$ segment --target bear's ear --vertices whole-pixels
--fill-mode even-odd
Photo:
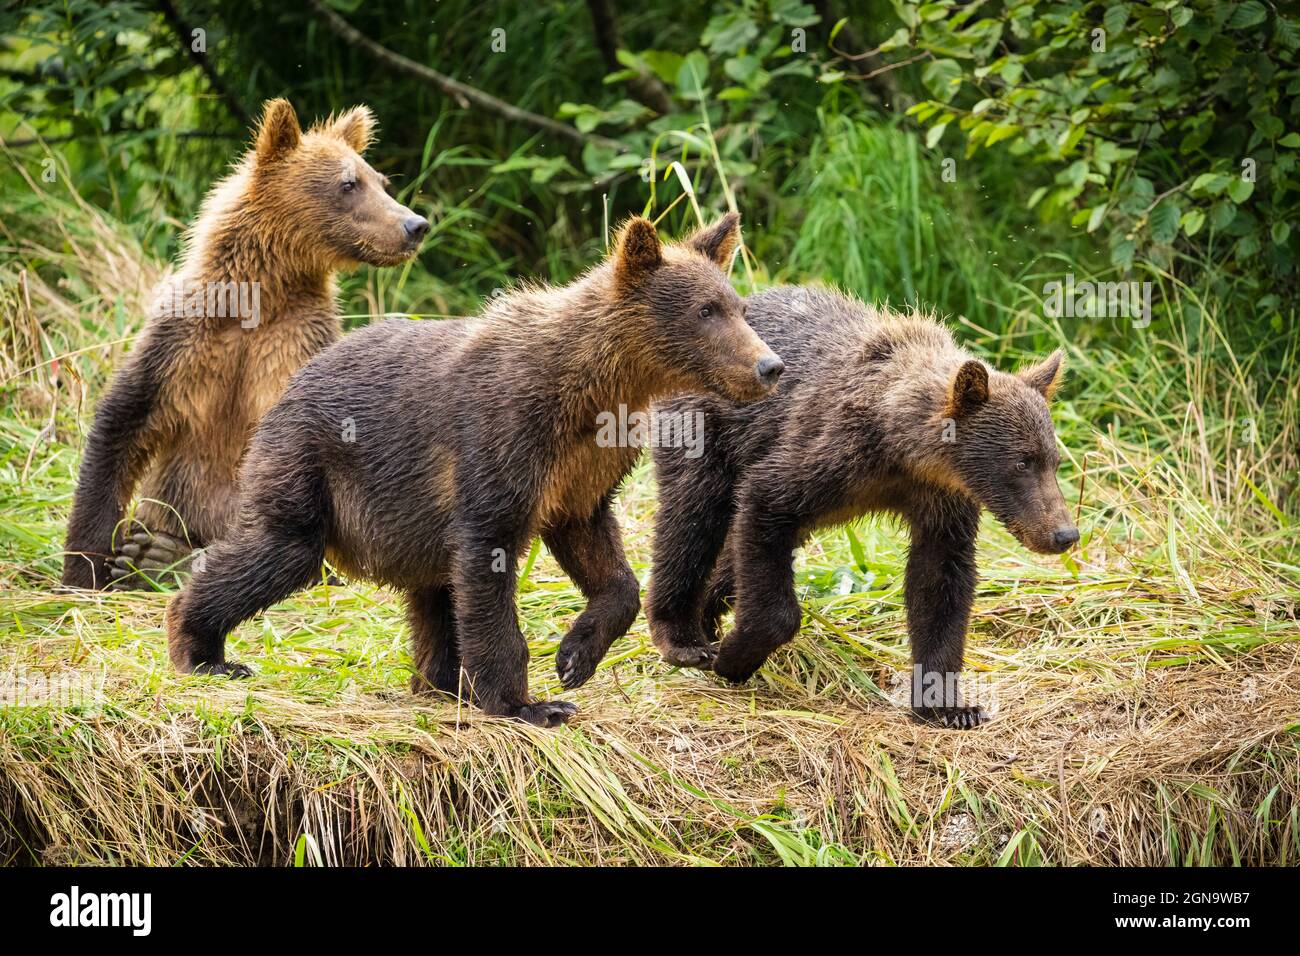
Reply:
[[[957,371],[950,383],[945,417],[956,419],[973,411],[987,402],[989,395],[989,382],[987,369],[982,362],[972,359],[963,363]]]
[[[266,164],[281,158],[300,144],[302,132],[296,113],[287,99],[277,98],[266,103],[258,129],[256,144],[257,160],[259,164]]]
[[[620,288],[631,288],[661,266],[663,260],[661,243],[654,225],[643,217],[633,217],[621,228],[616,242],[615,263],[616,282]]]
[[[724,271],[728,271],[740,243],[741,236],[739,213],[729,212],[716,222],[699,230],[686,240],[686,244],[695,251],[712,260]]]
[[[1042,362],[1018,373],[1021,380],[1041,394],[1050,402],[1065,373],[1065,362],[1062,350],[1058,349]]]
[[[362,154],[371,145],[374,134],[375,123],[372,111],[367,106],[357,106],[340,115],[330,126],[330,131],[342,139],[358,154]]]

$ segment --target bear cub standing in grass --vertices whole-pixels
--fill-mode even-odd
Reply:
[[[568,287],[525,287],[491,303],[480,318],[454,321],[389,320],[349,335],[305,366],[262,422],[251,444],[241,477],[243,496],[235,532],[209,550],[205,566],[167,609],[169,653],[177,669],[246,676],[249,670],[224,658],[225,635],[237,624],[312,581],[324,555],[346,572],[405,590],[415,669],[413,689],[464,693],[485,711],[550,727],[575,713],[572,703],[531,700],[528,690],[528,650],[515,610],[516,563],[537,533],[589,601],[555,655],[562,685],[573,688],[588,680],[613,640],[627,631],[640,608],[638,582],[626,560],[610,500],[639,455],[640,447],[610,447],[597,436],[600,415],[621,408],[644,412],[655,398],[686,390],[706,391],[740,403],[761,398],[774,388],[783,365],[744,321],[744,304],[723,273],[739,244],[738,216],[731,214],[682,243],[662,247],[651,222],[634,218],[620,231],[615,254]]]
[[[360,157],[372,139],[373,118],[367,107],[356,107],[303,133],[291,104],[281,98],[267,102],[254,144],[232,174],[211,189],[189,233],[181,266],[161,287],[144,331],[99,404],[86,445],[67,535],[63,584],[98,589],[109,584],[147,586],[146,576],[180,563],[191,550],[219,538],[232,524],[238,504],[238,467],[255,426],[297,369],[341,335],[333,273],[363,263],[392,266],[414,256],[430,224],[386,194],[387,180]],[[142,476],[143,494],[132,525],[122,519]]]
[[[945,327],[920,316],[877,311],[830,291],[789,286],[749,298],[746,319],[789,365],[777,395],[743,407],[709,397],[679,396],[660,406],[663,412],[704,415],[704,454],[693,458],[672,447],[654,450],[660,497],[647,611],[652,637],[667,662],[710,669],[734,683],[749,679],[773,650],[796,635],[802,618],[793,579],[793,553],[812,530],[872,512],[896,513],[910,525],[911,541],[903,591],[914,664],[912,706],[918,717],[958,728],[974,727],[987,717],[979,707],[963,705],[956,687],[976,582],[975,546],[981,508],[988,508],[1027,548],[1040,553],[1061,553],[1079,539],[1055,478],[1059,458],[1048,403],[1064,369],[1060,352],[1016,375],[994,371],[959,348]],[[720,619],[729,604],[736,610],[734,628],[714,650]]]

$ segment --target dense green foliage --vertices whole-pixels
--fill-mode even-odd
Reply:
[[[994,5],[943,0],[919,6],[895,2],[903,26],[883,47],[927,53],[922,78],[931,97],[908,112],[930,125],[926,143],[941,144],[950,125],[961,129],[967,157],[1001,143],[1019,160],[1049,164],[1056,175],[1029,195],[1028,204],[1106,237],[1112,263],[1128,269],[1138,257],[1185,277],[1208,271],[1220,293],[1237,277],[1276,330],[1281,330],[1281,308],[1296,292],[1295,261],[1300,244],[1290,225],[1300,207],[1300,178],[1295,173],[1300,144],[1300,18],[1255,1],[1165,0],[1153,3],[1019,2],[995,12]]]
[[[744,291],[772,281],[830,281],[873,300],[918,304],[946,315],[998,356],[1017,356],[1061,342],[1113,358],[1111,367],[1138,380],[1189,354],[1213,373],[1150,385],[1170,413],[1193,400],[1211,418],[1206,443],[1225,454],[1249,432],[1249,455],[1268,460],[1269,493],[1288,507],[1295,483],[1294,400],[1298,106],[1295,17],[1256,0],[1139,3],[846,0],[669,0],[651,5],[563,2],[322,2],[41,0],[0,10],[0,129],[14,166],[1,171],[11,232],[46,228],[49,208],[21,179],[56,169],[65,185],[130,228],[154,258],[170,258],[205,189],[243,145],[264,98],[289,95],[305,119],[365,101],[382,123],[371,159],[396,181],[402,199],[432,216],[434,227],[417,268],[359,272],[345,282],[350,324],[393,308],[432,316],[473,312],[482,297],[524,275],[566,281],[600,254],[612,221],[645,210],[674,233],[730,206],[743,212],[748,249],[735,278]],[[1123,316],[1053,320],[1043,306],[1046,284],[1069,274],[1093,280],[1143,279],[1154,285],[1152,326],[1144,329]],[[399,58],[435,70],[567,131],[509,117],[404,68]],[[611,10],[613,27],[602,35],[591,8]],[[1074,383],[1102,394],[1117,383]]]

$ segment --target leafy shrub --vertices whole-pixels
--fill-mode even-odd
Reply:
[[[1172,273],[1202,267],[1218,294],[1239,283],[1280,329],[1280,310],[1295,291],[1297,240],[1292,225],[1300,200],[1295,168],[1300,149],[1300,71],[1297,67],[1300,18],[1258,1],[1170,0],[1122,3],[1081,0],[1024,0],[1000,5],[941,0],[920,5],[894,0],[902,25],[882,49],[927,54],[920,76],[930,96],[908,111],[927,126],[931,145],[956,134],[964,138],[967,156],[996,146],[1011,152],[1022,163],[1050,163],[1055,177],[1026,198],[1046,218],[1059,218],[1105,238],[1112,263],[1126,270],[1139,258]]]

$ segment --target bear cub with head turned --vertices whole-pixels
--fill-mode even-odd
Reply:
[[[394,265],[414,257],[430,224],[387,194],[388,181],[361,157],[373,139],[374,119],[368,107],[356,107],[303,131],[289,101],[278,99],[266,103],[254,143],[230,174],[212,188],[186,237],[185,253],[177,269],[161,286],[145,329],[100,402],[85,447],[67,535],[62,583],[74,587],[143,586],[228,530],[238,509],[238,467],[254,428],[297,369],[341,335],[334,274],[361,264]],[[142,498],[132,523],[122,520],[139,485]]]
[[[872,309],[831,291],[787,286],[748,299],[747,320],[788,363],[778,394],[744,407],[710,397],[682,396],[664,403],[664,411],[705,416],[703,455],[688,457],[676,448],[656,448],[654,458],[660,493],[647,612],[653,639],[667,662],[710,669],[734,683],[749,679],[773,650],[796,635],[802,618],[793,579],[793,552],[814,529],[873,512],[895,513],[910,526],[911,540],[903,591],[913,658],[912,708],[922,718],[963,729],[985,721],[983,709],[964,704],[956,687],[976,581],[975,546],[981,508],[988,508],[1030,551],[1058,554],[1079,540],[1055,477],[1059,456],[1048,404],[1064,370],[1060,352],[1016,375],[993,370],[958,347],[945,327],[924,317]],[[729,605],[735,608],[734,628],[715,649],[720,619]]]
[[[627,631],[640,608],[638,582],[624,555],[611,500],[641,451],[598,440],[599,419],[616,408],[645,413],[654,399],[681,391],[708,392],[738,403],[759,399],[773,390],[783,365],[745,322],[744,304],[723,273],[739,244],[738,217],[732,214],[681,243],[663,246],[648,220],[633,218],[619,233],[615,254],[570,286],[527,286],[492,302],[480,318],[454,321],[391,320],[357,331],[308,363],[265,417],[251,444],[242,475],[243,498],[235,532],[208,551],[206,564],[167,609],[169,652],[177,670],[246,675],[247,669],[224,658],[225,636],[236,624],[311,582],[326,554],[340,569],[405,591],[415,667],[413,688],[463,694],[487,712],[550,727],[575,713],[572,703],[531,699],[527,679],[528,648],[515,612],[516,562],[538,533],[589,602],[557,649],[556,668],[564,687],[577,687],[589,678],[613,641]]]

